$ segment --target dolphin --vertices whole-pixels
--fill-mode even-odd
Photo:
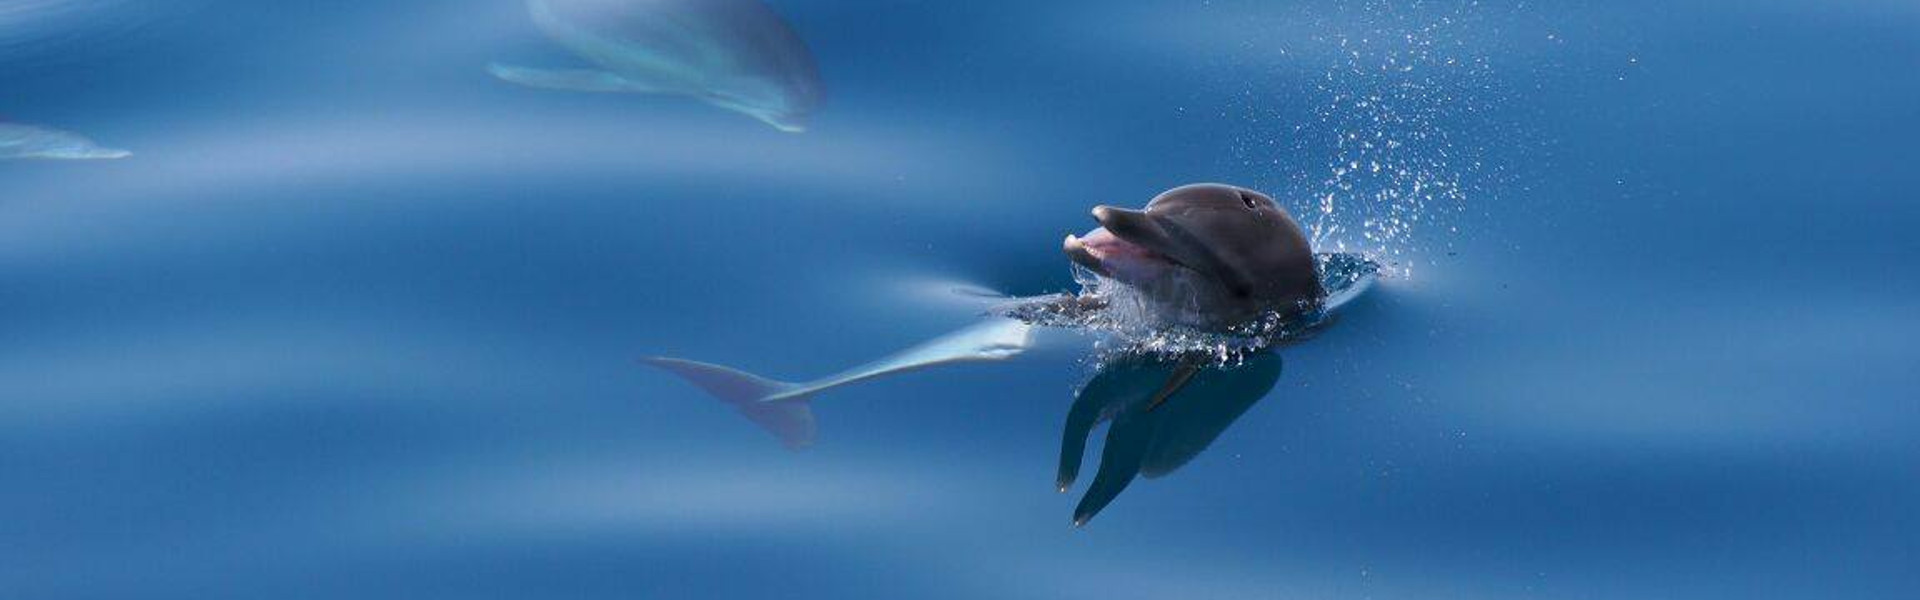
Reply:
[[[1175,188],[1157,196],[1142,211],[1099,205],[1092,214],[1102,227],[1082,237],[1068,236],[1064,250],[1072,263],[1110,278],[1145,299],[1166,325],[1225,330],[1275,313],[1291,325],[1275,344],[1306,337],[1330,320],[1335,311],[1372,285],[1379,266],[1355,254],[1314,254],[1296,222],[1268,196],[1248,189],[1218,184],[1197,184]],[[1035,325],[1072,325],[1074,320],[1055,318],[1108,309],[1105,297],[1062,294],[1012,300],[990,312],[993,318],[902,352],[834,375],[803,383],[778,381],[720,365],[666,357],[643,358],[640,362],[677,374],[731,406],[796,450],[811,445],[817,432],[809,400],[830,389],[891,374],[944,364],[1013,358],[1032,347]],[[1148,410],[1157,409],[1210,364],[1204,356],[1175,356],[1168,379],[1147,400]]]
[[[132,155],[126,150],[103,147],[86,137],[75,133],[37,126],[11,123],[0,123],[0,160],[17,159],[84,160],[120,159]]]
[[[1068,492],[1078,477],[1091,429],[1109,422],[1097,474],[1073,512],[1073,525],[1082,527],[1141,475],[1151,479],[1172,472],[1196,457],[1275,386],[1282,368],[1277,348],[1307,340],[1334,322],[1340,311],[1370,289],[1378,279],[1380,264],[1352,253],[1313,253],[1299,225],[1270,197],[1248,189],[1219,184],[1195,184],[1167,190],[1138,211],[1101,205],[1091,211],[1100,227],[1082,236],[1067,236],[1062,250],[1079,270],[1099,276],[1080,293],[1012,299],[994,308],[984,322],[861,366],[803,383],[779,381],[720,365],[667,357],[644,357],[641,362],[680,376],[728,405],[796,451],[813,445],[818,431],[810,400],[830,389],[891,374],[945,364],[1010,359],[1033,348],[1038,326],[1104,331],[1103,319],[1124,308],[1143,308],[1156,328],[1227,334],[1236,360],[1221,362],[1223,346],[1206,345],[1207,351],[1161,347],[1102,358],[1098,373],[1078,390],[1063,432],[1056,486]],[[1163,407],[1176,394],[1188,399]],[[1250,328],[1259,335],[1241,337]]]
[[[821,101],[821,87],[814,58],[801,39],[781,17],[758,0],[528,0],[528,7],[535,25],[557,43],[592,64],[595,68],[551,69],[491,64],[488,72],[503,80],[536,88],[575,91],[685,95],[753,117],[786,132],[804,132],[807,117]]]

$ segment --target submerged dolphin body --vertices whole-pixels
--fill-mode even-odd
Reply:
[[[488,70],[499,79],[532,87],[570,91],[674,94],[688,96],[754,117],[788,133],[804,131],[807,116],[818,106],[821,95],[816,63],[801,39],[782,18],[758,0],[529,0],[528,5],[534,24],[557,43],[597,66],[593,69],[548,69],[492,64]]]
[[[75,133],[37,126],[8,123],[0,123],[0,160],[17,159],[84,160],[118,159],[131,156],[131,152],[125,150],[103,147],[86,137]]]

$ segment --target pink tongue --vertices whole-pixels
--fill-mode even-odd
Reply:
[[[1081,243],[1099,259],[1103,267],[1115,278],[1125,282],[1134,283],[1145,281],[1157,276],[1169,266],[1168,261],[1150,250],[1119,238],[1103,228],[1097,228],[1080,237]]]

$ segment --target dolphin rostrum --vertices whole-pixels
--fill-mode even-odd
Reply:
[[[548,69],[492,64],[488,70],[499,79],[532,87],[573,91],[673,94],[693,97],[713,105],[746,114],[787,132],[804,131],[807,117],[820,102],[821,92],[816,63],[802,40],[781,17],[758,0],[528,0],[532,20],[549,38],[597,67],[588,69]]]
[[[0,160],[15,159],[84,160],[118,159],[130,156],[131,152],[125,150],[103,147],[86,137],[75,133],[44,127],[11,123],[0,123]]]

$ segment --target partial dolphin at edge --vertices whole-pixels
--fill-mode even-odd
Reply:
[[[0,160],[19,159],[80,160],[104,160],[125,158],[132,155],[130,151],[102,146],[85,136],[76,133],[40,126],[0,122]]]

